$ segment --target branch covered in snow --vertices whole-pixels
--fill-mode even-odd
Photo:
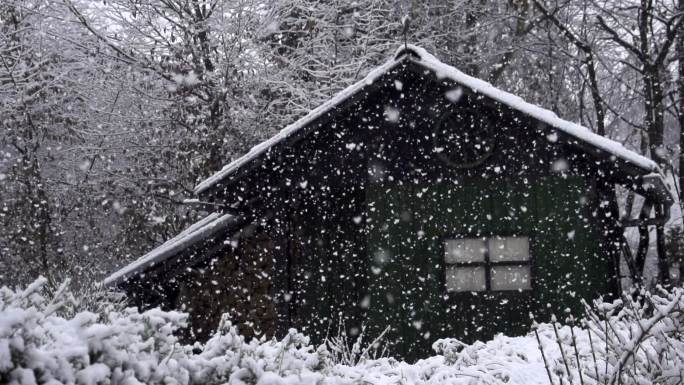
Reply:
[[[555,324],[540,325],[538,329],[555,341],[540,345],[546,355],[561,357],[548,364],[555,383],[573,383],[594,384],[678,384],[684,380],[684,292],[680,287],[669,291],[659,288],[656,294],[643,290],[624,295],[622,299],[608,304],[598,299],[591,305],[585,303],[586,314],[581,327],[573,326],[574,320],[570,315],[568,325],[559,329],[554,338],[551,334]],[[557,354],[562,347],[566,354]]]

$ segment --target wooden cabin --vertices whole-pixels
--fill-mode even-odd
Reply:
[[[195,194],[214,213],[107,279],[106,283],[124,288],[140,307],[161,306],[189,311],[193,336],[206,339],[225,312],[246,336],[282,336],[292,326],[312,337],[314,344],[337,334],[340,326],[353,338],[364,327],[369,339],[391,326],[385,342],[395,356],[413,359],[430,354],[433,341],[449,336],[468,341],[490,338],[498,331],[513,335],[528,332],[531,313],[544,320],[569,308],[581,314],[580,299],[617,294],[623,231],[614,197],[616,184],[635,191],[665,214],[673,198],[657,165],[623,146],[448,66],[418,47],[408,46],[366,77],[198,185]]]

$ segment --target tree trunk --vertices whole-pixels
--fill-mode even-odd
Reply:
[[[679,145],[679,190],[681,191],[684,185],[684,152],[683,148],[684,144],[684,30],[680,29],[677,40],[678,73],[678,95],[679,99],[678,118],[680,130]],[[679,0],[679,11],[684,13],[684,0]],[[682,201],[681,196],[679,201]]]
[[[641,225],[638,227],[639,237],[639,241],[635,258],[635,271],[632,272],[632,278],[633,284],[639,284],[643,283],[643,280],[645,263],[650,242],[650,235],[648,225]],[[641,216],[639,217],[645,220],[649,216],[650,208],[644,213],[646,207],[643,207]],[[646,201],[643,205],[646,206]]]
[[[46,276],[50,285],[55,285],[56,269],[65,267],[63,261],[55,261],[53,257],[56,253],[56,246],[54,241],[55,235],[52,229],[52,220],[51,209],[40,168],[40,164],[35,153],[28,148],[22,157],[23,181],[26,187],[27,215],[25,226],[27,236],[33,243],[32,251],[34,260],[33,266],[28,267],[35,269],[35,273]]]
[[[644,102],[645,112],[645,120],[649,143],[649,148],[653,160],[657,162],[663,169],[667,161],[663,152],[664,138],[664,120],[663,122],[664,110],[662,83],[660,79],[659,69],[651,66],[644,66],[643,74],[644,80],[644,88],[645,98]]]
[[[469,8],[466,12],[465,19],[466,33],[471,34],[466,44],[464,51],[466,60],[468,61],[467,68],[468,73],[472,76],[477,77],[479,76],[479,67],[475,60],[477,53],[477,34],[475,34],[475,29],[478,21],[477,14],[478,9],[475,5],[473,8]]]
[[[679,187],[680,195],[683,184],[684,180],[684,96],[684,30],[680,29],[677,40],[678,72],[678,91],[679,101],[678,118],[680,131],[679,144]],[[684,283],[684,261],[680,261],[679,266],[679,276],[680,284]],[[679,13],[684,12],[684,0],[679,0]],[[680,196],[680,207],[684,207],[684,202]]]
[[[658,258],[658,283],[664,285],[670,285],[670,277],[669,268],[670,264],[667,258],[665,239],[665,223],[658,223],[656,226],[656,242]],[[666,207],[662,204],[657,204],[655,209],[656,217],[663,218],[665,213]]]

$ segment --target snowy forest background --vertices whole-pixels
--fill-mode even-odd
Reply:
[[[99,290],[93,295],[93,284],[178,233],[203,214],[193,201],[192,188],[211,173],[365,75],[368,70],[388,59],[404,41],[424,47],[445,62],[589,128],[657,161],[665,171],[681,177],[684,166],[681,148],[684,125],[684,0],[365,0],[0,0],[0,384],[64,383],[75,384],[425,384],[680,384],[684,375],[684,288],[634,290],[611,304],[599,300],[586,306],[586,313],[536,321],[525,337],[496,336],[490,341],[467,345],[455,339],[439,339],[432,344],[436,355],[411,364],[377,354],[376,336],[332,336],[319,346],[312,346],[307,337],[292,330],[281,340],[245,340],[225,317],[206,343],[185,344],[177,336],[188,320],[182,313],[152,309],[142,312]],[[681,258],[684,248],[681,231],[668,242],[670,257]],[[619,196],[623,211],[639,211],[639,202],[623,194]]]
[[[309,111],[387,59],[404,40],[424,47],[447,63],[594,130],[652,158],[678,175],[684,108],[684,3],[680,0],[467,1],[455,0],[407,1],[281,0],[2,0],[0,8],[0,284],[25,285],[43,274],[54,287],[66,277],[83,287],[136,258],[198,219],[198,207],[188,203],[194,185],[252,146]],[[401,24],[404,15],[411,17],[408,25]]]

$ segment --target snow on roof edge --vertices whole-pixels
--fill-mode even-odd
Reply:
[[[618,142],[592,132],[586,127],[560,118],[553,112],[530,103],[517,96],[497,88],[485,81],[465,74],[454,67],[440,61],[421,47],[409,46],[421,58],[417,60],[411,59],[416,63],[434,71],[438,78],[447,78],[512,108],[526,114],[559,130],[596,147],[623,159],[647,171],[660,173],[660,169],[655,162],[626,148]]]
[[[553,112],[530,103],[517,96],[497,88],[485,81],[465,74],[454,67],[441,62],[434,56],[421,47],[409,44],[398,48],[392,58],[382,65],[374,69],[363,79],[355,83],[338,93],[332,98],[267,140],[255,146],[242,156],[226,165],[220,170],[197,185],[194,190],[195,195],[205,191],[250,161],[267,151],[273,146],[321,116],[339,105],[364,87],[372,83],[402,61],[407,59],[434,72],[438,78],[446,78],[460,84],[532,117],[580,140],[618,157],[648,172],[663,174],[655,162],[626,148],[622,144],[592,132],[588,128],[560,118]],[[409,54],[414,53],[417,57]]]
[[[250,149],[247,153],[223,167],[222,169],[200,183],[194,189],[194,194],[199,194],[206,190],[240,167],[267,151],[274,145],[287,138],[292,134],[341,104],[362,89],[371,84],[381,76],[385,74],[401,61],[401,59],[392,59],[377,67],[368,73],[366,77],[344,89],[327,101],[311,111],[306,115],[283,129],[272,137],[258,144]]]
[[[116,284],[137,273],[149,266],[162,261],[175,254],[180,250],[188,247],[195,243],[207,238],[215,233],[219,230],[226,227],[235,222],[236,216],[229,214],[220,215],[219,213],[213,213],[190,226],[174,237],[168,240],[161,245],[155,248],[135,261],[118,270],[103,280],[105,286]]]

